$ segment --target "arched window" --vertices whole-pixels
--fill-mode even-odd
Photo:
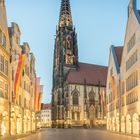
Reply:
[[[89,95],[89,103],[90,105],[94,105],[95,103],[95,98],[94,100],[95,96],[94,98],[94,92],[90,92]]]
[[[78,92],[74,92],[73,97],[73,105],[78,105],[79,103],[79,101]]]

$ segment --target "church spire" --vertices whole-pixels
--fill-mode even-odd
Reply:
[[[70,26],[72,26],[73,25],[72,20],[71,12],[70,1],[68,0],[62,0],[61,3],[60,15],[59,20],[59,27]]]

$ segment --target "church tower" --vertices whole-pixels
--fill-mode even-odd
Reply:
[[[76,69],[78,66],[78,52],[77,39],[77,35],[75,31],[75,29],[73,25],[71,12],[70,1],[68,0],[62,0],[61,2],[61,6],[59,20],[58,26],[56,32],[55,44],[54,53],[54,57],[53,76],[53,88],[52,93],[53,91],[52,98],[52,104],[54,107],[52,119],[53,117],[54,121],[59,120],[62,122],[64,116],[63,112],[64,112],[62,108],[64,108],[64,83],[66,79],[68,73],[70,69]]]

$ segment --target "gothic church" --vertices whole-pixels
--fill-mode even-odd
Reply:
[[[62,0],[61,5],[59,21],[58,27],[56,33],[54,53],[53,79],[52,100],[52,123],[53,127],[63,128],[74,127],[80,127],[87,126],[91,127],[99,125],[105,125],[106,120],[106,85],[107,73],[108,67],[91,64],[88,64],[79,62],[78,58],[78,54],[77,35],[72,20],[70,4],[69,0]]]

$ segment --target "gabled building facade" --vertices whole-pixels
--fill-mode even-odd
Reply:
[[[39,112],[41,108],[41,101],[43,89],[43,86],[38,83],[36,85],[36,79],[37,79],[36,75],[35,66],[35,58],[34,54],[30,52],[30,47],[28,43],[23,43],[23,45],[20,44],[20,37],[21,33],[18,24],[17,24],[13,22],[9,28],[8,29],[5,2],[4,0],[0,0],[0,138],[1,140],[1,136],[5,136],[5,140],[7,135],[17,135],[35,132],[37,127],[37,123],[36,112]]]
[[[140,87],[140,69],[139,71],[140,63],[140,47],[139,49],[140,43],[140,39],[139,41],[140,35],[140,13],[138,9],[137,11],[137,1],[135,0],[130,0],[130,2],[128,8],[128,18],[125,37],[124,45],[122,54],[122,58],[120,57],[121,61],[120,70],[120,78],[119,82],[120,86],[118,96],[120,97],[119,99],[119,103],[120,111],[118,112],[113,104],[115,100],[111,100],[108,104],[108,130],[114,131],[118,131],[123,133],[128,134],[140,135],[140,108],[139,110],[140,102],[140,98],[139,93]],[[110,92],[108,91],[107,90],[108,99],[109,101],[109,96]],[[109,108],[111,104],[113,105],[113,109]],[[107,89],[109,89],[109,84],[107,84]],[[109,77],[108,75],[108,80],[106,81],[109,81]],[[118,115],[115,114],[118,113]],[[119,122],[118,120],[119,117]]]
[[[140,38],[140,14],[136,6],[136,0],[131,0],[128,7],[128,18],[126,30],[125,40],[122,58],[121,74],[121,78],[122,84],[125,83],[125,86],[122,85],[122,103],[121,122],[122,126],[121,127],[121,131],[125,133],[136,134],[140,134],[140,129],[139,125],[140,123],[139,118],[140,112],[139,108],[140,104],[139,97],[140,73],[139,66],[140,68],[140,59],[139,57],[140,51],[139,47],[140,43],[139,36]]]
[[[36,130],[35,121],[36,120],[35,115],[34,105],[35,81],[36,77],[35,66],[35,59],[34,55],[30,52],[30,48],[27,42],[22,45],[20,45],[20,31],[19,27],[16,23],[12,23],[11,27],[9,27],[10,46],[11,46],[10,50],[11,58],[10,57],[11,70],[10,75],[11,73],[10,88],[10,92],[12,96],[11,101],[11,105],[10,118],[11,122],[10,124],[11,130],[10,134],[12,135],[26,133],[31,132]]]
[[[120,104],[121,104],[120,85],[120,77],[121,79],[120,72],[121,59],[122,57],[123,47],[119,46],[111,46],[110,50],[109,61],[108,73],[107,80],[107,87],[106,91],[107,95],[107,130],[109,130],[119,132],[120,130],[120,117],[121,109]]]
[[[10,102],[11,98],[10,91],[10,46],[8,30],[7,20],[5,4],[4,5],[4,0],[1,0],[0,3],[0,135],[9,134],[10,129],[9,126],[10,121],[9,118]]]
[[[41,106],[41,127],[44,128],[51,128],[52,126],[52,105],[50,104],[46,104],[42,103]]]

